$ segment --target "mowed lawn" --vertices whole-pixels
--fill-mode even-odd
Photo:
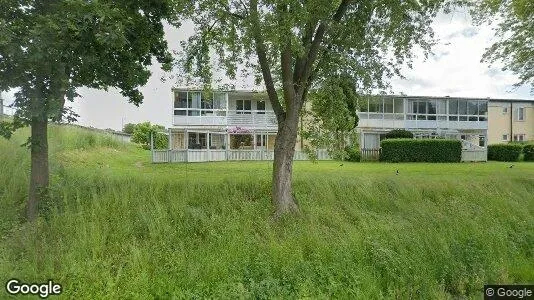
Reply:
[[[0,235],[0,280],[4,282],[13,277],[29,282],[45,282],[49,278],[64,285],[63,298],[97,299],[264,298],[339,298],[362,299],[393,298],[445,299],[463,297],[480,299],[484,283],[534,283],[534,163],[388,164],[384,163],[310,162],[294,162],[294,194],[301,208],[301,215],[273,221],[270,199],[271,161],[170,164],[150,164],[150,152],[82,130],[66,127],[52,127],[50,131],[51,147],[51,197],[42,206],[42,217],[37,224],[29,225],[21,220],[27,188],[29,164],[28,151],[17,146],[24,141],[27,131],[20,131],[12,141],[0,140]]]

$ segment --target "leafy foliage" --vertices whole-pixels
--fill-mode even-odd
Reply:
[[[461,158],[462,146],[461,141],[457,140],[433,139],[421,139],[417,140],[411,139],[388,139],[381,141],[381,148],[380,160],[388,162],[460,162]]]
[[[359,162],[361,159],[361,154],[358,145],[354,146],[355,145],[351,146],[347,146],[345,149],[346,156],[346,160],[352,162]]]
[[[488,145],[488,160],[503,161],[518,161],[520,157],[523,148],[523,144],[513,143],[507,144],[500,144]]]
[[[136,124],[132,123],[128,123],[124,125],[122,132],[129,134],[133,134]]]
[[[534,161],[534,144],[527,144],[523,146],[524,160],[525,161]]]
[[[405,138],[409,139],[414,137],[413,133],[407,130],[399,129],[395,129],[388,132],[384,135],[384,139],[388,139]]]
[[[146,83],[150,75],[147,66],[151,65],[153,56],[166,69],[170,69],[172,60],[164,36],[162,19],[177,24],[174,19],[178,10],[173,0],[139,1],[114,0],[92,1],[73,0],[69,1],[52,0],[46,1],[24,0],[4,0],[0,12],[0,90],[18,89],[13,106],[16,110],[12,130],[29,124],[31,118],[72,121],[76,116],[64,105],[65,98],[71,101],[77,96],[76,89],[82,86],[100,89],[115,87],[136,106],[142,102],[143,97],[138,88]]]
[[[149,122],[143,122],[135,125],[131,139],[132,142],[136,143],[141,144],[144,149],[150,149],[151,141],[151,136],[152,134],[154,145],[154,149],[168,149],[168,136],[160,131],[165,130],[165,127],[160,125],[153,125]]]
[[[302,113],[302,123],[301,133],[302,137],[306,139],[314,149],[323,148],[327,149],[332,157],[343,160],[346,153],[345,149],[347,144],[351,145],[357,142],[358,135],[354,131],[358,124],[358,117],[357,112],[359,96],[356,92],[355,87],[350,77],[346,76],[336,76],[325,80],[319,89],[310,92],[311,109]]]
[[[497,40],[485,53],[482,60],[493,64],[501,60],[504,64],[503,70],[509,70],[518,75],[519,75],[519,82],[515,85],[531,84],[531,92],[534,93],[534,46],[531,41],[534,40],[534,6],[533,1],[527,0],[478,0],[474,6],[472,11],[478,23],[493,22],[497,22]]]

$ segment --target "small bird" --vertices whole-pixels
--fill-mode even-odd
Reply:
[[[399,170],[397,168],[396,173],[396,175],[399,175]]]
[[[341,164],[339,165],[340,167],[344,165],[345,164]]]
[[[509,166],[509,168],[513,168],[515,166],[513,164]]]

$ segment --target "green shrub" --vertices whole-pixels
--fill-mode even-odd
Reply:
[[[409,139],[413,138],[413,133],[409,131],[401,129],[395,129],[388,132],[384,135],[384,139],[394,139],[405,138]]]
[[[496,144],[488,146],[488,160],[503,161],[518,161],[520,157],[522,151],[523,145],[515,143],[511,143],[507,144]]]
[[[351,146],[347,146],[345,149],[346,156],[345,154],[345,156],[347,161],[354,162],[359,162],[361,158],[361,154],[359,150],[359,146],[358,145],[354,146],[355,145]]]
[[[534,161],[534,144],[526,144],[528,145],[524,145],[523,149],[524,157],[524,161]]]
[[[460,140],[430,139],[417,140],[411,139],[388,139],[382,141],[381,144],[382,150],[380,156],[380,161],[393,162],[460,162],[461,158],[462,146]]]

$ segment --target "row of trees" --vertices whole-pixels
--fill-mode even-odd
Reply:
[[[102,89],[115,86],[133,105],[139,105],[144,99],[138,88],[146,83],[150,75],[147,68],[155,58],[168,71],[173,59],[168,51],[163,30],[163,21],[179,26],[177,20],[188,19],[194,24],[195,32],[184,45],[179,60],[181,70],[210,87],[212,80],[212,53],[218,58],[215,68],[224,69],[230,78],[235,78],[238,67],[244,65],[256,79],[264,84],[278,121],[272,182],[272,197],[276,216],[299,210],[292,194],[292,162],[301,112],[309,97],[310,92],[334,78],[349,82],[350,89],[332,87],[331,93],[348,96],[342,100],[319,91],[317,104],[325,108],[327,118],[322,120],[326,126],[341,130],[354,125],[356,118],[346,111],[352,103],[352,94],[368,93],[374,89],[385,89],[392,75],[400,75],[401,66],[412,62],[412,48],[419,47],[428,53],[433,42],[432,21],[436,14],[455,5],[469,5],[479,20],[497,14],[502,17],[498,33],[499,40],[483,57],[488,61],[504,60],[508,68],[520,76],[521,83],[534,83],[532,36],[533,5],[528,0],[435,0],[421,1],[341,0],[329,1],[317,0],[301,1],[279,0],[162,0],[142,1],[120,0],[3,0],[0,12],[0,90],[17,89],[15,104],[16,111],[13,121],[1,123],[0,132],[8,138],[16,128],[31,125],[31,174],[27,215],[30,221],[36,219],[38,202],[48,188],[48,150],[47,125],[49,121],[72,120],[76,117],[65,104],[65,100],[73,101],[80,86]],[[331,121],[340,107],[343,122]]]

